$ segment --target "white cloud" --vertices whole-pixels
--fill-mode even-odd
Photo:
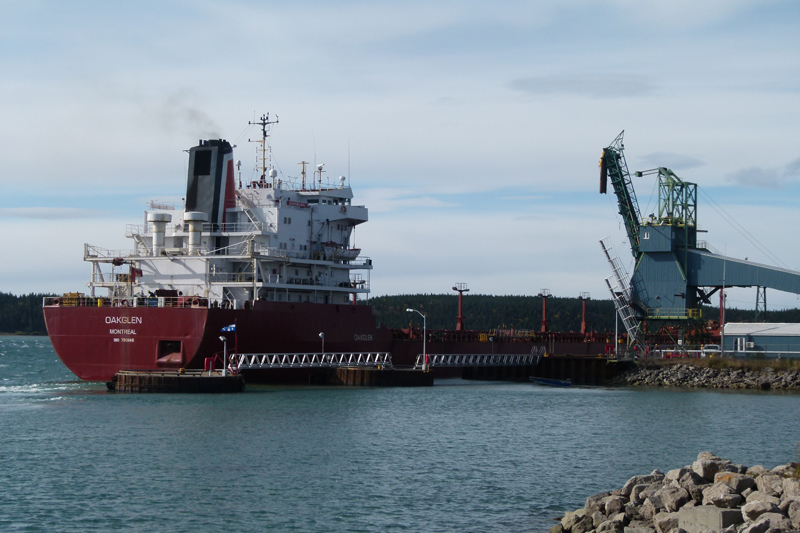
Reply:
[[[785,187],[800,180],[800,157],[781,168],[771,167],[751,167],[738,170],[729,175],[728,180],[743,187],[758,187],[774,189],[780,189]]]

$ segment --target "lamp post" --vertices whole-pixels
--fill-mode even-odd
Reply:
[[[426,338],[427,337],[426,332],[426,316],[419,311],[415,309],[407,308],[406,311],[409,312],[414,312],[420,315],[423,319],[423,371],[428,371],[427,364]]]
[[[490,335],[489,340],[491,344],[491,353],[493,356],[494,352],[494,337]]]
[[[227,376],[227,338],[224,336],[220,336],[219,338],[223,343],[224,348],[223,351],[223,367],[222,376],[225,377]]]
[[[324,332],[320,332],[319,335],[320,340],[321,338],[321,345],[322,353],[324,356]]]

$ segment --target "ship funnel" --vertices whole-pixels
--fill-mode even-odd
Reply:
[[[163,255],[165,243],[165,233],[166,225],[170,222],[172,217],[170,214],[162,213],[148,213],[147,217],[147,221],[153,225],[152,256],[158,256]]]
[[[190,212],[201,212],[208,215],[208,222],[216,225],[225,223],[225,212],[227,208],[235,207],[233,147],[226,140],[201,140],[199,145],[190,149],[185,209]]]
[[[184,217],[184,221],[188,223],[189,229],[189,242],[188,251],[189,255],[199,255],[201,246],[201,236],[203,223],[208,221],[208,216],[206,213],[194,211],[195,212],[185,212]]]

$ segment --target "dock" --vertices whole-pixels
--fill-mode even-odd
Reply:
[[[342,367],[327,369],[311,374],[309,383],[320,385],[333,385],[375,387],[410,387],[433,386],[434,377],[432,372],[424,372],[420,370],[408,369],[384,369],[357,367]]]
[[[220,371],[182,370],[174,371],[120,371],[107,384],[108,389],[112,391],[131,393],[224,393],[243,392],[245,388],[245,380],[241,375],[235,374],[222,375]]]

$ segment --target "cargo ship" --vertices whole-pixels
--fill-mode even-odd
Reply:
[[[593,356],[609,353],[609,336],[571,333],[495,331],[438,330],[392,329],[378,324],[368,303],[372,262],[354,243],[354,229],[369,220],[367,207],[357,204],[347,178],[326,179],[324,164],[310,168],[302,161],[300,177],[281,179],[273,165],[269,141],[271,125],[277,123],[264,114],[256,124],[261,130],[258,179],[242,182],[240,161],[233,159],[233,146],[225,140],[203,140],[190,149],[185,199],[181,205],[150,202],[139,224],[129,224],[125,231],[133,246],[130,251],[111,250],[84,244],[84,260],[92,266],[87,290],[44,299],[43,310],[49,337],[60,360],[81,379],[107,381],[121,370],[200,369],[222,354],[221,331],[229,331],[231,353],[287,354],[292,353],[389,353],[394,366],[414,366],[425,345],[427,353],[494,353],[523,354],[535,351]],[[309,368],[251,371],[247,380],[274,382],[308,381]]]

